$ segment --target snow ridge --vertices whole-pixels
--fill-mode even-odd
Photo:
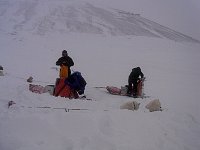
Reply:
[[[79,3],[70,1],[65,2],[61,1],[55,3],[52,1],[37,1],[31,0],[29,1],[16,1],[11,3],[10,1],[2,1],[0,4],[1,11],[0,12],[0,31],[4,33],[14,35],[19,34],[20,31],[25,31],[40,35],[45,35],[45,34],[54,32],[65,33],[73,32],[82,33],[99,34],[117,36],[142,36],[162,38],[166,38],[174,41],[183,42],[189,42],[200,43],[200,41],[195,39],[191,37],[175,31],[171,29],[143,17],[139,14],[135,14],[121,10],[115,9],[111,10],[94,6],[90,3],[80,2]]]

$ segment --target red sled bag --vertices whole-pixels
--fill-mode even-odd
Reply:
[[[118,88],[113,86],[107,86],[106,88],[109,93],[115,95],[120,95],[121,93],[121,89]]]
[[[57,78],[55,86],[54,93],[53,95],[56,96],[66,97],[71,99],[73,98],[77,98],[79,97],[77,93],[74,89],[70,88],[70,86],[65,84],[65,78]]]
[[[137,96],[142,96],[143,94],[143,90],[142,92],[143,88],[142,90],[143,86],[143,82],[141,78],[138,82],[137,89]]]
[[[127,92],[128,88],[127,86],[122,87],[124,86],[121,86],[121,89],[117,87],[111,86],[107,86],[106,88],[109,93],[114,95],[118,95],[127,96]],[[138,79],[137,91],[136,96],[139,97],[143,97],[144,96],[143,93],[144,79],[140,79],[139,81]]]

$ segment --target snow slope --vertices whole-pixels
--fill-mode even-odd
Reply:
[[[134,149],[143,150],[167,150],[171,149],[176,150],[185,149],[198,150],[200,146],[199,142],[200,132],[199,106],[200,106],[199,80],[200,48],[199,40],[159,24],[141,15],[133,15],[129,8],[136,9],[133,4],[139,4],[138,1],[123,3],[120,8],[119,2],[110,1],[109,6],[117,7],[110,9],[106,8],[104,2],[88,0],[86,4],[82,1],[71,1],[33,0],[25,1],[17,0],[13,1],[0,1],[0,42],[1,48],[0,63],[4,68],[5,77],[0,75],[0,150],[75,150],[79,149],[84,150],[130,150]],[[33,83],[42,85],[53,84],[58,76],[55,64],[63,49],[67,49],[69,54],[73,58],[75,65],[72,70],[81,72],[88,83],[84,94],[93,101],[74,100],[58,97],[53,97],[48,94],[37,94],[29,92],[26,80],[31,75],[34,79]],[[132,68],[140,65],[146,78],[144,91],[151,98],[141,99],[135,99],[107,94],[106,89],[97,89],[93,87],[111,85],[119,87],[126,84],[128,76]],[[148,102],[157,98],[161,101],[163,112],[148,112],[145,106]],[[133,100],[142,103],[137,111],[119,110],[120,105]],[[86,109],[66,112],[62,109],[53,109],[53,108]],[[12,100],[17,103],[8,109],[7,103]],[[49,108],[37,108],[39,107],[51,107]]]
[[[81,33],[106,34],[126,36],[130,35],[139,36],[158,37],[162,37],[170,39],[175,41],[179,41],[200,42],[197,40],[191,37],[175,31],[143,17],[139,14],[136,14],[129,12],[117,9],[106,9],[95,6],[89,3],[81,2],[77,1],[73,2],[72,1],[68,2],[59,1],[59,3],[54,1],[17,1],[14,3],[10,1],[5,1],[0,5],[5,9],[2,9],[1,16],[1,21],[0,28],[3,33],[14,35],[20,35],[20,32],[25,31],[41,35],[54,32],[57,33],[67,33],[74,32]]]

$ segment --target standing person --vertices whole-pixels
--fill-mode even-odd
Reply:
[[[141,76],[142,79],[144,76],[144,74],[142,72],[140,67],[135,67],[137,68],[133,68],[131,73],[130,74],[128,78],[128,89],[127,93],[130,97],[133,93],[133,96],[137,96],[137,88],[139,76]]]
[[[63,50],[62,53],[62,57],[61,57],[57,60],[56,65],[60,66],[60,78],[66,78],[70,76],[71,74],[71,72],[70,67],[74,65],[74,63],[71,57],[68,56],[68,52],[65,50]]]

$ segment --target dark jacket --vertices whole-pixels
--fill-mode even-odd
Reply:
[[[56,63],[56,65],[64,65],[70,67],[74,65],[74,63],[71,57],[67,56],[65,57],[60,57]]]
[[[64,56],[61,57],[57,60],[56,65],[61,66],[59,65],[64,65],[68,67],[69,70],[68,71],[70,76],[71,72],[70,67],[74,65],[74,63],[71,57],[67,56],[63,57]]]
[[[129,83],[134,82],[136,82],[138,79],[140,75],[142,79],[144,76],[144,75],[141,71],[140,67],[136,67],[138,68],[133,68],[132,71],[129,76],[128,81]]]

